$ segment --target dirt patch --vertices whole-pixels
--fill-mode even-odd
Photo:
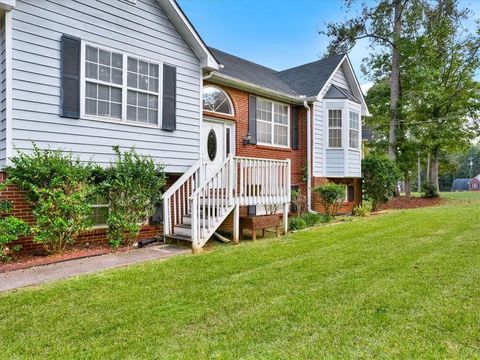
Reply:
[[[431,206],[435,206],[443,204],[448,200],[440,198],[427,198],[415,197],[407,198],[403,196],[397,197],[391,198],[389,202],[385,204],[380,205],[380,210],[395,209],[408,209],[426,207]]]
[[[102,255],[114,252],[123,252],[131,249],[126,247],[114,250],[107,246],[96,246],[94,247],[73,248],[60,255],[31,254],[17,255],[15,259],[7,263],[0,263],[0,273],[33,267],[34,266],[40,266],[84,257],[88,257]]]

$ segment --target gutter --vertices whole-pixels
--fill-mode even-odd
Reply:
[[[312,213],[311,202],[311,162],[312,158],[311,139],[312,126],[311,123],[311,110],[306,98],[306,96],[302,96],[299,98],[304,98],[303,106],[307,109],[307,211]]]

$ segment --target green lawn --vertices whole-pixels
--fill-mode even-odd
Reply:
[[[221,246],[211,252],[104,272],[35,288],[0,295],[0,358],[117,359],[165,358],[174,359],[232,359],[405,358],[480,358],[480,199],[421,209],[404,210],[300,232],[285,238],[243,243],[239,246]]]

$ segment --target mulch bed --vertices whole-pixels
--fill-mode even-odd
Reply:
[[[130,248],[125,247],[114,250],[110,247],[106,245],[100,245],[92,247],[73,248],[68,250],[64,253],[59,255],[31,254],[16,254],[14,259],[7,263],[0,263],[0,273],[33,267],[36,266],[46,265],[63,261],[87,257],[102,255],[114,252],[121,252],[130,250]]]
[[[408,209],[417,208],[440,205],[446,202],[447,200],[440,198],[425,198],[415,197],[407,198],[403,196],[395,197],[391,198],[389,202],[385,204],[380,205],[379,210],[396,209]]]

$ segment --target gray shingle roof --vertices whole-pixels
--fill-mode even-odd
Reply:
[[[285,83],[277,77],[275,75],[276,71],[274,70],[224,52],[210,47],[209,49],[220,64],[221,63],[224,67],[217,72],[225,75],[256,85],[293,96],[299,95]]]
[[[324,98],[329,99],[346,99],[350,100],[354,102],[360,103],[360,102],[349,90],[333,84],[331,86],[325,95]]]
[[[304,95],[309,96],[316,96],[320,91],[328,80],[330,76],[343,58],[345,54],[341,54],[289,69],[281,71],[277,71],[272,69],[252,62],[210,47],[209,49],[220,64],[221,63],[224,67],[217,72],[227,76],[275,91],[294,96]]]
[[[320,91],[343,58],[345,54],[340,54],[303,65],[299,66],[279,72],[276,75],[298,93],[307,96],[314,96],[318,95]]]

